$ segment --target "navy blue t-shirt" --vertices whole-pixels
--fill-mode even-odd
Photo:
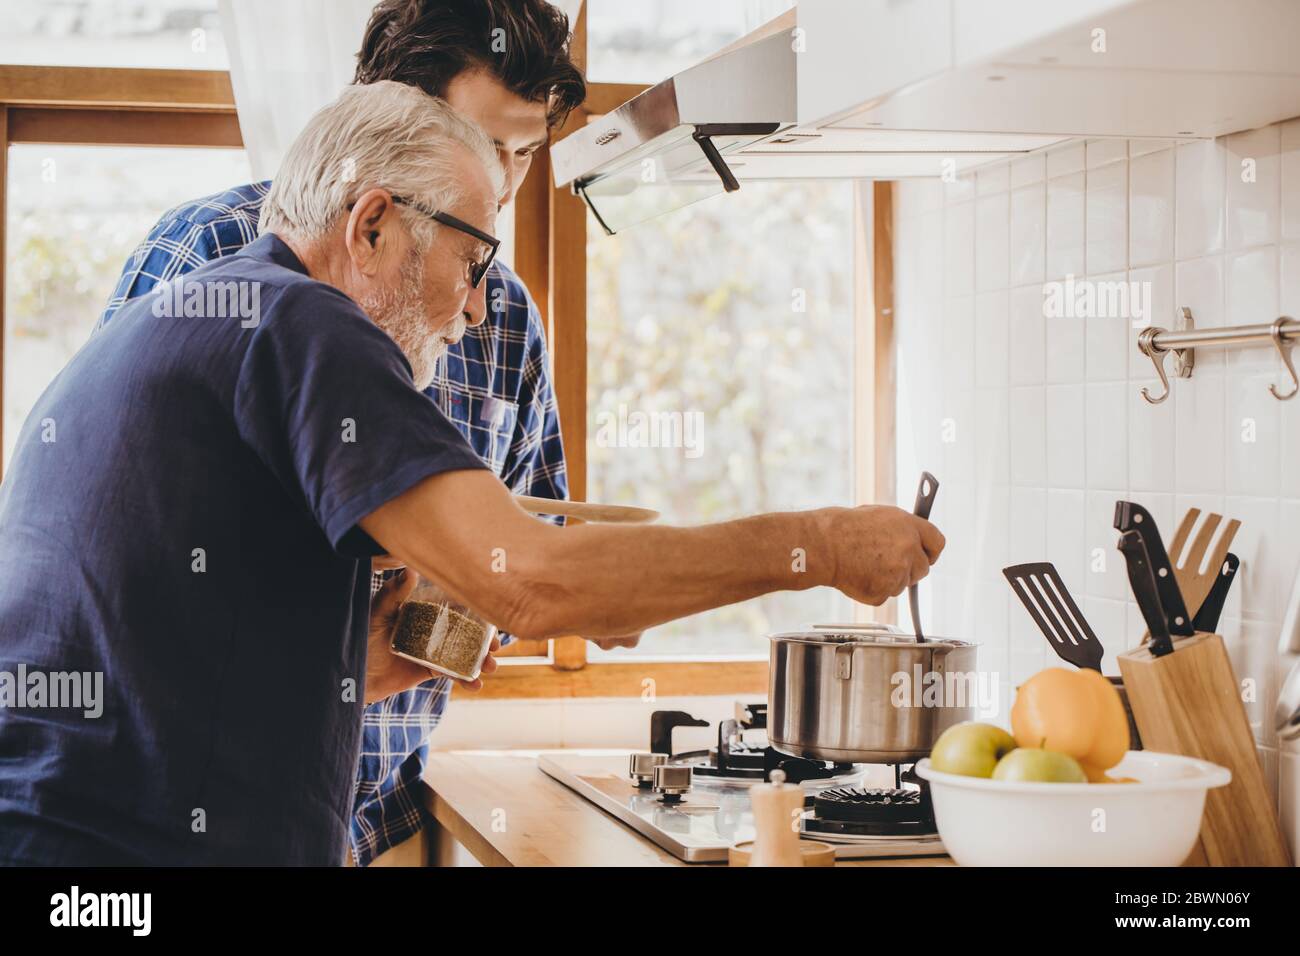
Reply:
[[[267,236],[182,278],[180,294],[142,296],[122,307],[116,321],[94,335],[45,391],[27,421],[0,490],[0,861],[54,864],[274,863],[336,865],[344,858],[363,708],[371,556],[381,552],[357,521],[432,474],[485,466],[429,398],[414,389],[409,365],[397,346],[344,293],[314,280],[283,241]],[[59,674],[102,674],[101,709],[47,706],[70,698],[18,698],[15,681]]]

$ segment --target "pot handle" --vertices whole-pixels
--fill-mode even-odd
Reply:
[[[842,680],[847,680],[851,678],[852,670],[851,664],[852,660],[853,647],[850,643],[836,646],[835,653],[835,678]]]

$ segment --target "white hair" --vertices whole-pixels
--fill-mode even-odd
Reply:
[[[463,149],[479,159],[486,170],[496,197],[503,191],[504,174],[493,144],[480,127],[456,112],[442,100],[408,85],[392,81],[347,86],[336,101],[316,112],[289,148],[261,211],[259,234],[272,232],[307,242],[319,240],[354,200],[370,188],[385,188],[395,196],[416,200],[436,209],[448,210],[465,197],[456,153]],[[427,249],[437,223],[407,206],[397,206],[418,245]]]

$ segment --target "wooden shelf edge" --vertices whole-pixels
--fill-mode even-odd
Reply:
[[[131,111],[103,109],[13,107],[9,109],[10,143],[215,148],[241,149],[244,143],[235,113],[185,112],[154,110]]]
[[[231,112],[236,108],[228,71],[3,65],[0,69],[0,103],[13,106],[64,107],[86,107],[104,109],[162,109]]]
[[[768,661],[741,660],[670,661],[645,660],[622,663],[590,663],[581,670],[561,671],[549,664],[523,664],[502,666],[497,673],[485,679],[483,689],[476,693],[454,688],[453,698],[472,700],[531,699],[557,699],[591,697],[642,697],[650,693],[656,697],[679,696],[766,694],[768,689]]]

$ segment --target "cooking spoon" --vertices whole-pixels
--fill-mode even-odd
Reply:
[[[928,520],[939,485],[937,479],[928,472],[922,472],[914,507],[914,514]],[[922,631],[919,615],[919,599],[918,586],[914,584],[908,588],[910,611],[916,637],[917,643],[925,643],[925,638]]]

